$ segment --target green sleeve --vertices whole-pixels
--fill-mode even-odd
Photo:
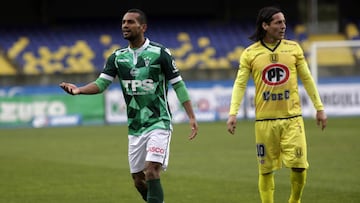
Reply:
[[[101,92],[102,92],[113,82],[100,77],[96,79],[95,83],[98,87],[100,91]]]
[[[183,81],[179,81],[179,82],[173,85],[173,87],[180,102],[182,103],[187,101],[190,100],[190,97],[187,90],[185,83]]]

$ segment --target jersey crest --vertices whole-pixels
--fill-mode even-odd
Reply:
[[[280,85],[281,85],[287,82],[289,78],[290,72],[287,66],[286,66],[282,64],[271,64],[265,68],[262,73],[262,79],[264,83],[271,86]]]
[[[279,57],[277,53],[274,53],[270,54],[270,59],[271,63],[277,63],[279,61]]]

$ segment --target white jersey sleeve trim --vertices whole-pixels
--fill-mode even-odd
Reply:
[[[176,82],[182,81],[182,77],[180,76],[178,76],[170,80],[170,83],[173,84],[178,83]]]
[[[114,79],[115,78],[111,76],[104,73],[101,73],[99,77],[100,78],[107,79],[105,80],[113,81]]]

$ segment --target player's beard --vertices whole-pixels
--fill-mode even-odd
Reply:
[[[123,35],[123,38],[129,41],[132,41],[136,38],[134,36],[128,35]]]
[[[135,39],[135,35],[134,37],[131,32],[125,32],[127,33],[123,33],[123,38],[129,41],[133,41]]]

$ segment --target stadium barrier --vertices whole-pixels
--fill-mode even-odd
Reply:
[[[127,120],[126,115],[126,107],[123,99],[121,90],[119,86],[114,85],[111,89],[107,90],[104,94],[94,95],[81,95],[74,97],[65,94],[58,86],[38,87],[16,87],[0,88],[0,127],[48,127],[53,126],[76,125],[117,124],[125,124]],[[188,82],[188,89],[193,102],[195,112],[200,122],[207,122],[218,121],[227,119],[231,96],[232,88],[232,81],[219,81],[215,82]],[[332,81],[320,82],[318,86],[320,94],[329,117],[350,116],[360,116],[360,78],[348,79],[334,82]],[[253,102],[254,94],[254,86],[250,82],[248,90],[245,95],[243,103],[238,115],[238,119],[253,119],[255,111]],[[187,122],[187,116],[177,99],[175,92],[171,88],[169,91],[169,101],[175,123]],[[312,104],[305,92],[304,88],[300,85],[300,93],[304,117],[313,117],[314,115]]]

